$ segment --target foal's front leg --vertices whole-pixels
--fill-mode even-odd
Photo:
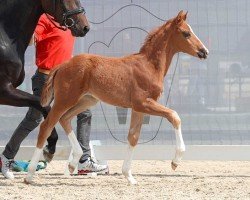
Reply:
[[[172,169],[175,170],[180,163],[182,158],[185,151],[185,146],[182,135],[181,126],[180,124],[178,128],[175,128],[176,142],[176,149],[175,158],[172,160],[171,165]]]
[[[148,98],[136,109],[139,111],[144,112],[148,114],[159,116],[161,116],[167,119],[173,126],[175,130],[176,140],[176,151],[174,159],[172,161],[171,166],[174,171],[180,163],[180,162],[185,151],[185,146],[182,135],[181,128],[181,120],[179,116],[176,111],[170,109],[160,104],[154,100],[150,98]]]
[[[129,184],[135,185],[137,182],[132,175],[131,171],[131,167],[132,159],[135,147],[137,144],[140,135],[141,125],[142,127],[143,115],[144,117],[143,113],[135,112],[137,111],[132,110],[131,118],[131,122],[129,131],[128,138],[129,143],[128,145],[127,152],[122,168],[122,172],[126,179],[128,180]]]

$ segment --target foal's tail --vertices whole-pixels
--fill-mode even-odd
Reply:
[[[50,73],[46,82],[43,87],[43,91],[42,92],[40,101],[41,105],[42,106],[44,107],[49,106],[50,102],[51,103],[53,96],[53,86],[54,78],[59,68],[58,66],[57,68],[56,68],[52,71]]]

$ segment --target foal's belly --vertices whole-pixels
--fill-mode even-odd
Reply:
[[[96,91],[90,91],[90,92],[93,96],[101,101],[111,105],[127,108],[131,108],[131,103],[130,98],[127,97],[129,96],[125,96],[121,94],[120,95],[117,93],[111,93],[107,92],[105,95],[104,92],[100,92],[95,90]]]

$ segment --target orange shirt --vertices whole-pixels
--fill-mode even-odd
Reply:
[[[40,68],[44,69],[49,70],[53,68],[57,65],[62,63],[68,60],[72,57],[73,48],[75,39],[71,34],[71,32],[68,28],[66,32],[60,29],[59,29],[49,20],[45,14],[43,14],[40,18],[38,22],[37,26],[35,30],[36,54],[36,65]]]

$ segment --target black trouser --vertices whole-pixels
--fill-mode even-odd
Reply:
[[[13,134],[11,138],[5,148],[3,155],[9,159],[14,159],[19,149],[22,142],[28,135],[32,131],[39,125],[43,118],[43,116],[40,111],[39,111],[34,108],[29,108],[28,112],[27,112],[25,117],[16,129]],[[81,113],[77,115],[77,138],[80,144],[83,151],[83,155],[80,160],[86,160],[90,155],[90,149],[89,145],[90,137],[91,121],[92,115],[89,109],[86,111]],[[32,86],[33,94],[40,97],[42,90],[43,86],[46,80],[48,75],[38,72],[36,72],[32,78]],[[48,139],[48,146],[51,153],[54,153],[57,140],[58,140],[58,136],[54,128],[51,135]]]

